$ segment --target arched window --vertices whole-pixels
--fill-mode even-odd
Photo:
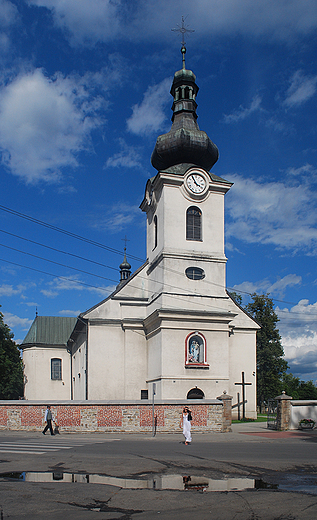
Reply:
[[[61,380],[62,378],[62,360],[58,358],[52,358],[51,361],[51,379],[54,380]]]
[[[157,246],[158,235],[157,222],[157,217],[155,214],[154,219],[154,244],[153,251]]]
[[[205,397],[204,392],[200,389],[196,387],[190,390],[187,395],[187,399],[202,399]]]
[[[202,241],[202,214],[201,210],[197,207],[192,206],[187,209],[186,216],[186,239],[189,240]]]

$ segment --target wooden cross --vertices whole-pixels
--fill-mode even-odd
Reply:
[[[236,404],[232,406],[232,410],[234,408],[238,408],[238,419],[240,422],[241,417],[240,414],[240,410],[241,406],[243,406],[242,400],[241,402],[240,400],[240,394],[238,391],[237,396],[237,402]],[[246,400],[243,402],[247,403],[248,401]]]
[[[241,385],[242,387],[242,396],[243,414],[243,419],[245,419],[245,386],[250,385],[252,385],[252,383],[246,383],[245,380],[244,375],[245,375],[243,371],[242,373],[242,382],[240,383],[235,383],[235,385]]]

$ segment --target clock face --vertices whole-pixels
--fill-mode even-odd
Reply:
[[[188,188],[191,192],[195,194],[199,194],[203,192],[204,191],[206,186],[206,182],[203,176],[199,174],[195,173],[194,173],[192,174],[191,174],[187,177],[186,182]]]

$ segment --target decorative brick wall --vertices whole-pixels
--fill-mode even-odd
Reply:
[[[123,402],[61,401],[50,403],[53,416],[60,428],[60,432],[129,432],[133,433],[144,432],[152,432],[153,419],[152,414],[152,403],[143,401],[135,402]],[[36,401],[0,401],[0,430],[12,430],[41,431],[45,426],[44,417],[47,403]],[[193,416],[192,427],[193,432],[221,432],[230,431],[231,421],[231,400],[229,408],[228,395],[225,401],[219,399],[194,402],[186,401],[186,405],[190,407]],[[167,404],[162,402],[155,403],[154,410],[156,429],[157,433],[180,433],[179,424],[184,402],[173,401]]]

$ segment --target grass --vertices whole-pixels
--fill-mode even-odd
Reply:
[[[238,423],[255,422],[266,422],[267,420],[267,415],[265,414],[258,414],[256,419],[247,418],[239,420],[232,420],[232,422],[233,424]]]

